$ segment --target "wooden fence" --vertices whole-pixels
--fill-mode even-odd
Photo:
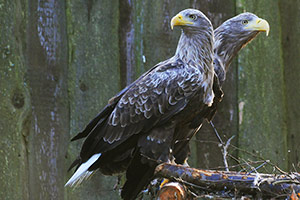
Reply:
[[[90,199],[119,199],[118,191],[112,191],[117,179],[98,174],[75,190],[64,188],[64,184],[72,173],[67,173],[68,167],[79,151],[81,142],[69,143],[70,137],[80,131],[89,122],[114,94],[155,64],[173,55],[178,41],[179,30],[171,31],[169,24],[171,17],[182,9],[193,7],[202,10],[211,20],[216,28],[225,20],[244,11],[252,12],[265,19],[270,23],[271,30],[269,38],[262,34],[244,49],[232,65],[224,85],[225,99],[221,104],[214,120],[215,125],[224,140],[236,135],[231,144],[237,146],[229,149],[230,153],[237,158],[246,162],[253,160],[267,159],[285,170],[299,171],[300,165],[300,88],[300,67],[298,63],[300,59],[300,0],[189,0],[154,0],[150,1],[126,0],[122,1],[112,0],[15,0],[11,1],[0,0],[0,142],[0,197],[6,199]],[[221,150],[218,146],[212,128],[206,124],[191,143],[193,152],[189,164],[193,166],[207,169],[223,165]],[[253,157],[249,153],[257,155]]]

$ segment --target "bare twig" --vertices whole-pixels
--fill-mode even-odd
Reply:
[[[233,135],[232,137],[227,140],[226,145],[223,145],[223,152],[222,150],[223,156],[223,160],[226,171],[229,171],[227,159],[228,152],[227,150],[229,146],[231,141],[235,136]]]
[[[266,164],[270,162],[270,160],[266,160],[266,161],[257,167],[253,169],[253,170],[248,173],[249,174],[251,174],[254,170],[257,174],[258,173],[257,170],[262,167]]]
[[[231,140],[235,137],[234,135],[230,138],[227,140],[226,144],[224,143],[219,134],[212,121],[210,121],[210,125],[211,125],[215,133],[215,134],[217,137],[223,148],[222,152],[223,156],[223,160],[226,171],[230,171],[229,170],[227,159],[228,152],[227,150],[230,144]]]
[[[215,134],[217,137],[219,141],[223,146],[224,144],[224,143],[221,138],[213,123],[214,122],[210,121],[210,125],[211,125],[215,133]]]

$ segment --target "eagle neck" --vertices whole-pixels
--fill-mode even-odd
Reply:
[[[213,36],[212,32],[208,31],[194,31],[190,31],[188,32],[183,30],[179,41],[175,55],[176,58],[181,60],[184,64],[185,63],[202,68],[210,69],[212,65],[213,57]]]
[[[222,29],[223,28],[217,28],[215,32],[214,54],[214,57],[218,59],[222,62],[225,69],[224,69],[227,73],[230,64],[240,50],[245,46],[253,39],[254,39],[258,32],[254,32],[249,35],[249,33],[239,33],[239,35],[232,33],[234,32],[229,32]]]
[[[206,105],[211,106],[213,102],[214,97],[213,86],[214,75],[213,60],[213,47],[214,39],[212,25],[209,29],[203,30],[187,30],[189,31],[183,29],[178,45],[175,55],[175,60],[179,59],[183,62],[185,67],[190,68],[197,68],[201,75],[197,77],[201,80],[201,86],[204,90],[204,95],[202,100]]]

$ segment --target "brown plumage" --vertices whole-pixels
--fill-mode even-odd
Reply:
[[[172,19],[171,26],[181,26],[182,32],[175,55],[169,59],[159,63],[109,101],[108,105],[101,111],[97,117],[88,124],[84,131],[75,136],[73,140],[86,137],[79,156],[70,167],[77,166],[77,171],[66,184],[71,186],[80,182],[98,168],[104,174],[110,175],[126,170],[126,181],[121,194],[123,199],[134,199],[143,188],[151,181],[155,167],[162,162],[170,162],[174,159],[172,153],[175,143],[178,139],[190,137],[179,131],[184,127],[189,127],[193,128],[199,126],[198,116],[201,116],[203,111],[212,105],[214,96],[213,89],[213,78],[214,74],[213,65],[213,31],[211,23],[200,10],[186,9]]]

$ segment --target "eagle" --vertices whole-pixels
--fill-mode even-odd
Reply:
[[[222,100],[223,96],[222,85],[226,78],[226,74],[232,61],[241,49],[243,48],[251,41],[261,32],[266,32],[267,37],[268,36],[270,29],[269,23],[264,19],[260,18],[254,14],[249,12],[245,12],[238,15],[229,19],[222,23],[219,27],[214,30],[214,35],[215,39],[214,46],[214,69],[215,73],[213,87],[213,91],[215,95],[214,101],[212,106],[205,109],[208,109],[202,112],[203,115],[199,116],[198,117],[201,122],[196,129],[181,129],[182,134],[179,135],[185,135],[185,137],[175,143],[173,151],[174,156],[176,164],[181,164],[188,165],[187,162],[188,156],[190,155],[189,142],[192,136],[196,134],[201,127],[202,121],[207,120],[207,121],[211,121],[217,110],[217,106]]]
[[[270,29],[269,23],[264,19],[260,18],[254,14],[249,12],[246,12],[229,19],[219,26],[214,32],[215,39],[214,48],[214,69],[216,73],[221,85],[222,85],[226,78],[226,73],[233,59],[243,47],[244,47],[251,41],[261,32],[266,32],[267,37]]]
[[[171,28],[179,26],[182,30],[175,54],[173,57],[159,63],[149,70],[111,99],[99,114],[87,125],[85,129],[71,140],[75,140],[86,137],[78,157],[73,163],[70,168],[77,166],[77,169],[65,186],[74,186],[98,170],[107,175],[112,175],[126,170],[126,180],[121,193],[122,198],[127,200],[135,198],[153,178],[155,167],[162,162],[174,162],[173,149],[176,141],[189,136],[180,135],[182,129],[198,127],[201,122],[198,117],[208,108],[212,106],[214,97],[213,86],[214,77],[213,58],[213,48],[214,40],[212,22],[200,11],[195,9],[185,9],[171,19]]]
[[[147,100],[145,95],[154,92],[155,99],[167,94],[165,90],[171,82],[167,85],[163,85],[164,89],[157,87],[161,83],[156,83],[155,88],[152,88],[147,85],[147,92],[141,93],[130,93],[134,88],[144,89],[142,84],[145,84],[150,78],[155,77],[152,73],[164,73],[168,72],[168,78],[172,77],[168,70],[175,70],[178,64],[174,64],[174,59],[180,50],[184,37],[194,34],[194,30],[190,28],[189,21],[193,18],[199,20],[200,16],[207,20],[207,18],[201,14],[197,15],[193,9],[188,9],[178,14],[172,19],[171,26],[182,26],[182,34],[175,55],[166,61],[159,63],[131,84],[110,100],[108,104],[88,125],[84,130],[71,140],[87,137],[79,156],[70,167],[78,166],[76,171],[66,185],[75,185],[98,169],[104,174],[111,175],[127,170],[127,180],[122,191],[122,195],[124,199],[132,199],[150,182],[155,166],[161,162],[170,162],[175,156],[177,164],[182,164],[186,162],[189,154],[189,147],[188,143],[191,137],[199,130],[204,119],[211,120],[216,110],[217,104],[221,101],[223,94],[221,86],[225,79],[226,72],[232,60],[241,48],[253,39],[261,31],[269,32],[269,24],[264,20],[251,13],[244,13],[228,20],[215,30],[214,55],[214,63],[213,92],[210,91],[210,95],[215,95],[212,106],[210,106],[211,102],[204,101],[206,94],[203,86],[197,87],[201,88],[202,101],[197,111],[195,106],[188,114],[187,109],[193,100],[186,102],[183,109],[178,111],[174,111],[166,118],[170,120],[175,120],[176,124],[169,123],[164,116],[166,112],[159,113],[164,120],[158,122],[152,121],[141,111],[146,121],[141,125],[138,122],[135,132],[121,140],[114,140],[110,143],[107,138],[110,138],[108,133],[105,137],[103,130],[120,130],[117,126],[113,129],[106,128],[113,126],[111,117],[115,116],[114,112],[117,112],[117,122],[122,125],[121,115],[128,112],[128,107],[121,106],[125,96],[130,105],[135,106],[129,102],[139,102],[138,98],[142,97],[140,105],[146,105]],[[201,74],[210,74],[210,81],[212,81],[211,70],[205,71],[201,68]],[[114,147],[105,147],[110,150],[100,150],[102,144],[110,145]],[[130,128],[123,127],[123,132],[118,138],[124,137],[124,133]],[[98,144],[94,145],[94,149],[90,149],[91,144],[93,144],[95,137]],[[177,57],[177,61],[179,65],[184,64],[182,60]],[[163,105],[153,101],[153,107]],[[206,44],[213,42],[213,38],[207,37],[210,41]],[[190,116],[195,111],[199,114]],[[171,96],[165,97],[168,102]],[[203,46],[198,46],[198,48],[203,50]],[[180,20],[185,19],[184,25]],[[169,102],[168,107],[174,106]],[[149,126],[149,122],[151,126],[146,128],[141,126]],[[158,107],[158,111],[160,112],[162,108]],[[186,56],[190,53],[186,51]],[[133,99],[129,99],[131,94]],[[150,97],[151,102],[154,97]],[[184,119],[179,119],[182,115]],[[135,89],[136,92],[141,90]],[[123,113],[119,111],[123,109]],[[185,46],[186,49],[190,48]],[[157,92],[159,90],[163,92]]]

